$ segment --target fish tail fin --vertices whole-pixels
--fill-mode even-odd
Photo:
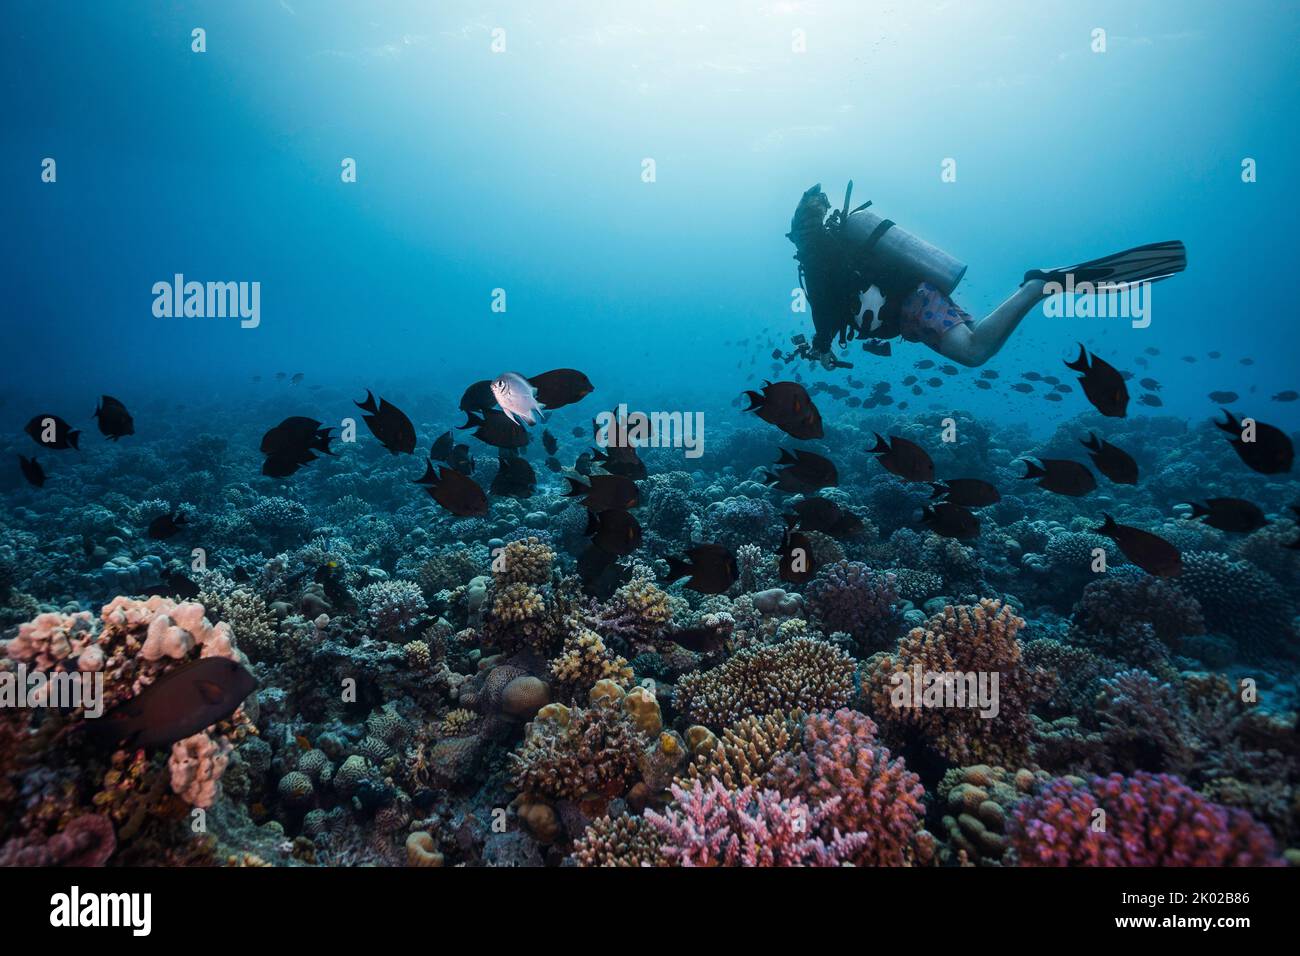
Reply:
[[[457,430],[466,430],[475,427],[481,426],[486,422],[483,418],[474,412],[466,411],[467,419],[464,425],[457,426]]]
[[[799,519],[797,515],[787,513],[782,515],[783,520],[785,524],[787,534],[797,526]]]
[[[1026,465],[1026,473],[1022,479],[1029,479],[1043,477],[1047,473],[1045,469],[1031,459],[1019,459]]]
[[[1101,440],[1093,433],[1090,432],[1088,438],[1081,440],[1081,444],[1088,450],[1092,452],[1100,452],[1102,444]]]
[[[1198,502],[1191,502],[1190,505],[1192,512],[1192,518],[1198,518],[1210,514],[1210,509],[1204,505]]]
[[[353,402],[364,411],[371,414],[378,414],[378,409],[371,391],[367,388],[367,395],[364,402]]]
[[[432,458],[426,459],[426,469],[424,475],[420,478],[413,481],[413,483],[428,485],[435,485],[438,481],[438,477],[435,471]]]
[[[1113,537],[1116,531],[1118,526],[1113,517],[1108,513],[1103,513],[1103,525],[1099,528],[1095,529],[1094,533],[1106,536]]]
[[[1073,362],[1067,361],[1063,363],[1069,368],[1080,373],[1086,373],[1089,368],[1088,358],[1086,348],[1079,342],[1080,354],[1078,358]]]
[[[561,494],[565,497],[576,497],[590,492],[590,486],[585,484],[570,476],[565,476],[565,480],[569,483],[569,489]]]
[[[667,584],[680,579],[686,577],[692,573],[690,565],[681,559],[671,556],[665,557],[669,567],[668,573],[664,579]]]
[[[762,480],[764,484],[771,485],[779,481],[779,477],[774,472],[764,470]]]
[[[1227,409],[1221,409],[1225,417],[1225,422],[1215,422],[1217,427],[1226,432],[1232,433],[1240,437],[1241,429],[1241,424],[1231,412]]]
[[[79,450],[79,442],[80,430],[73,430],[68,433],[67,438],[69,443],[74,450]]]
[[[868,452],[874,454],[886,453],[890,451],[890,447],[886,439],[878,433],[875,433],[876,445]]]
[[[933,490],[931,497],[932,500],[948,494],[950,489],[942,482],[932,482],[931,486]]]
[[[781,465],[786,465],[797,464],[798,460],[797,458],[784,448],[779,448],[779,457],[776,464]]]
[[[750,406],[743,411],[754,411],[762,406],[764,401],[762,394],[759,392],[751,390],[747,390],[742,393],[750,400]]]

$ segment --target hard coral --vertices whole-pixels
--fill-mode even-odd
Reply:
[[[892,637],[899,618],[899,599],[893,574],[878,574],[859,562],[841,561],[820,570],[808,588],[806,595],[813,623],[827,633],[844,632],[854,638],[864,650],[877,648]]]

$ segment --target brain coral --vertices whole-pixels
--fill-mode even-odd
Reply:
[[[676,707],[695,722],[722,729],[748,716],[795,710],[811,711],[837,709],[848,705],[854,692],[854,661],[846,652],[830,644],[810,638],[795,638],[779,645],[754,647],[740,652],[715,669],[684,674],[676,687]]]

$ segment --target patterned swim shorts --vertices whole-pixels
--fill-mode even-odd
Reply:
[[[903,302],[900,312],[900,333],[902,338],[909,341],[920,342],[935,348],[943,335],[957,325],[974,323],[971,315],[959,307],[945,294],[930,284],[922,282]]]

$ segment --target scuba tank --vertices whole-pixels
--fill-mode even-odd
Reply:
[[[943,251],[867,208],[869,203],[849,214],[841,227],[840,236],[854,249],[853,256],[862,264],[862,272],[909,276],[932,285],[946,295],[951,295],[965,274],[967,266]]]

